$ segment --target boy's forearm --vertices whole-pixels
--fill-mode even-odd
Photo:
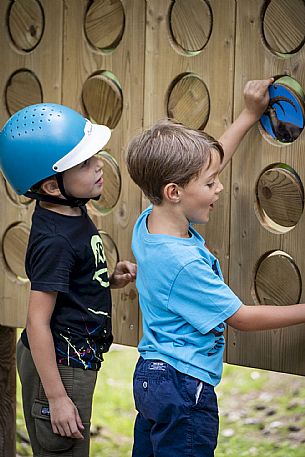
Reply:
[[[54,344],[51,332],[49,326],[32,327],[29,322],[27,325],[27,333],[29,341],[31,353],[37,370],[47,397],[50,400],[54,398],[62,397],[67,395],[58,370],[55,353]]]
[[[232,157],[242,140],[246,134],[250,129],[258,120],[256,116],[251,113],[245,108],[238,117],[224,133],[220,138],[219,141],[222,145],[224,150],[224,157],[223,161],[221,165],[221,172]]]
[[[294,325],[305,323],[305,304],[298,304],[296,305],[279,306],[269,305],[256,305],[250,306],[242,305],[238,311],[227,320],[227,323],[234,328],[243,331],[251,331],[266,330],[282,328]]]
[[[221,168],[221,171],[232,157],[237,148],[245,135],[249,130],[260,118],[267,108],[269,101],[269,95],[268,88],[275,78],[269,78],[265,80],[255,80],[247,82],[244,89],[244,97],[245,107],[244,109],[235,121],[224,133],[219,140],[223,147],[225,155]]]

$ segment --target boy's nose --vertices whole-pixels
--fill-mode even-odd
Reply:
[[[94,156],[94,157],[96,161],[95,165],[97,170],[98,170],[102,169],[104,164],[103,163],[102,157],[101,156],[97,154],[97,155]]]
[[[223,191],[224,187],[221,181],[219,180],[218,179],[218,183],[216,191],[217,193],[221,193]]]

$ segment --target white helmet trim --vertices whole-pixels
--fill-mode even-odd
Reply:
[[[107,126],[103,125],[92,124],[88,119],[86,122],[84,129],[84,136],[80,142],[67,154],[55,163],[54,163],[52,167],[55,172],[62,172],[71,168],[83,162],[91,157],[100,151],[108,142],[111,136],[111,130]]]

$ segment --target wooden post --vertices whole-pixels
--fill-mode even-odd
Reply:
[[[16,360],[15,356],[16,344],[16,330],[8,327],[0,326],[0,457],[16,457],[16,444],[15,440],[16,430]]]

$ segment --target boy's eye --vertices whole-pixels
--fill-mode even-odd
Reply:
[[[207,184],[208,187],[211,188],[215,185],[216,182],[214,181],[212,182]]]
[[[89,161],[89,159],[85,160],[83,163],[82,161],[81,167],[83,167],[87,165]]]

